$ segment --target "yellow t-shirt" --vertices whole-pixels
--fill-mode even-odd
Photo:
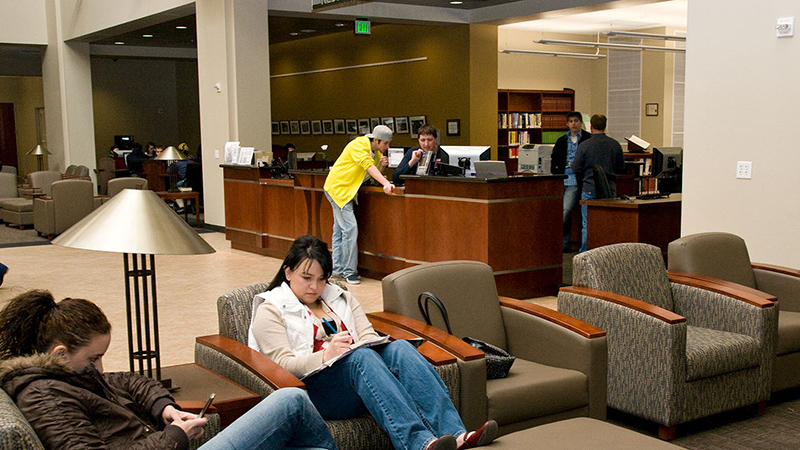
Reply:
[[[374,158],[371,154],[370,139],[365,136],[360,136],[347,144],[329,172],[323,188],[340,208],[355,197],[369,167],[378,165],[382,154],[376,151]]]

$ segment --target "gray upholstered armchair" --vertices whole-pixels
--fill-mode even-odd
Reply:
[[[676,425],[698,418],[748,405],[758,404],[761,412],[769,399],[778,311],[773,302],[743,291],[716,286],[666,271],[659,248],[648,244],[626,243],[606,246],[576,255],[573,260],[573,286],[561,289],[558,296],[558,310],[604,329],[608,334],[608,405],[621,411],[659,423],[659,437],[670,439],[675,436]]]
[[[300,380],[265,356],[247,346],[248,332],[252,314],[252,302],[255,295],[266,290],[268,283],[259,283],[234,290],[224,294],[217,301],[220,335],[196,337],[195,352],[195,362],[265,397],[281,387],[305,387]],[[392,446],[388,436],[380,430],[372,416],[366,415],[354,419],[326,422],[340,450],[383,449],[390,450]],[[432,363],[450,391],[451,398],[458,408],[458,371],[453,357],[429,343],[424,343],[419,348],[420,353]],[[406,339],[416,337],[411,334],[379,322],[373,321],[374,330],[398,339]]]
[[[738,288],[759,290],[756,294],[768,297],[775,296],[779,302],[777,349],[772,381],[772,392],[800,386],[800,270],[767,264],[751,263],[746,245],[743,239],[733,234],[712,232],[695,234],[683,237],[669,244],[668,249],[668,264],[670,270],[712,277],[725,284],[735,283]]]
[[[41,197],[33,200],[33,211],[34,227],[38,233],[51,239],[66,230],[89,214],[97,207],[102,204],[102,199],[94,197],[93,185],[91,181],[79,179],[71,179],[53,182],[50,188],[51,192],[51,197]]]
[[[383,280],[384,313],[369,314],[373,321],[382,320],[404,328],[443,348],[457,357],[461,382],[461,406],[459,410],[467,429],[476,429],[488,419],[496,420],[503,434],[570,417],[587,416],[604,420],[606,408],[606,337],[602,330],[548,308],[522,301],[498,296],[492,269],[486,264],[473,261],[447,261],[414,266],[386,276]],[[487,380],[484,354],[460,339],[467,336],[485,341],[504,349],[516,357],[507,378]],[[449,335],[435,308],[431,309],[433,326],[426,326],[418,307],[418,296],[425,291],[433,293],[446,306],[453,334]]]
[[[135,177],[125,177],[121,178],[115,178],[108,181],[107,186],[107,194],[110,198],[114,196],[125,189],[129,189],[144,190],[148,189],[148,183],[146,179]]]

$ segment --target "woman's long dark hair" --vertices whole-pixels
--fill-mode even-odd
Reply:
[[[70,352],[87,345],[96,336],[110,333],[111,326],[105,315],[98,306],[88,300],[68,298],[56,303],[51,293],[45,290],[32,290],[13,298],[0,312],[0,359],[49,352],[55,344],[64,344]]]
[[[300,264],[307,260],[318,262],[322,268],[325,279],[330,277],[332,270],[332,261],[330,253],[326,244],[315,236],[311,235],[307,235],[297,238],[293,243],[278,272],[270,283],[267,290],[271,290],[279,286],[286,281],[285,269],[288,268],[294,272]]]

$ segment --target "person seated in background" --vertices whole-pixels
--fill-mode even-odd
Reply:
[[[489,421],[477,431],[467,433],[458,413],[450,399],[446,386],[433,368],[408,341],[397,340],[386,344],[369,348],[359,347],[326,369],[303,379],[312,402],[325,420],[340,420],[354,418],[368,412],[373,416],[380,428],[388,434],[395,449],[430,450],[461,449],[490,444],[498,434],[496,421]],[[328,282],[332,269],[332,260],[326,244],[314,236],[308,235],[295,240],[277,273],[265,292],[255,296],[248,345],[266,356],[296,376],[300,377],[347,352],[352,344],[365,343],[378,338],[361,306],[351,293]]]
[[[47,450],[61,450],[95,448],[112,449],[188,449],[190,440],[199,438],[208,419],[181,411],[169,393],[159,382],[131,372],[104,373],[102,359],[110,344],[112,326],[98,306],[88,300],[68,298],[56,303],[49,291],[33,290],[13,298],[0,313],[0,383],[30,424]],[[292,387],[274,392],[202,446],[201,450],[283,449],[289,447],[337,449],[328,428],[303,391]]]
[[[149,157],[153,157],[155,153],[156,144],[155,143],[151,141],[146,144],[145,150],[145,154]]]
[[[143,172],[143,162],[149,159],[146,153],[142,151],[142,146],[139,142],[132,144],[132,152],[126,155],[125,160],[127,166],[131,176],[140,176]]]
[[[164,146],[156,144],[154,149],[153,152],[153,158],[154,158],[158,156],[163,152],[163,147]]]
[[[435,152],[432,159],[431,164],[438,162],[449,163],[448,155],[437,145],[437,138],[438,132],[436,128],[429,124],[425,124],[418,129],[418,140],[419,146],[411,148],[407,151],[395,170],[392,177],[393,183],[398,186],[404,184],[404,180],[399,176],[416,173],[417,165],[425,152]],[[430,173],[430,166],[428,173]]]

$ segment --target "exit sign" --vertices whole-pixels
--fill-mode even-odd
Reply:
[[[355,34],[364,34],[369,35],[371,31],[371,25],[369,20],[361,19],[355,19]]]

